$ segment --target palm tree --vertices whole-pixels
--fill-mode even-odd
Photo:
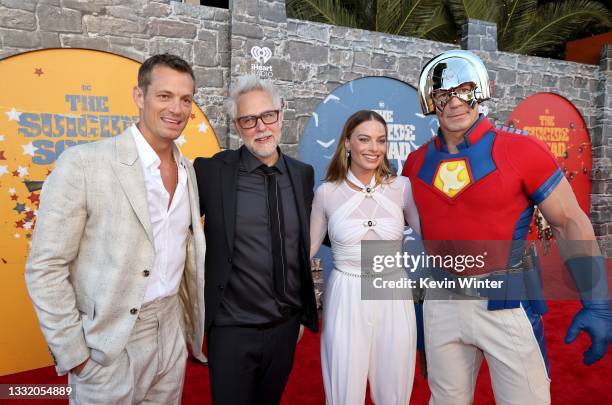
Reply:
[[[447,39],[454,34],[455,29],[447,9],[442,0],[375,0],[371,1],[361,0],[286,0],[288,17],[320,22],[335,25],[359,28],[399,35],[440,40]]]
[[[612,28],[612,13],[602,2],[590,0],[565,0],[561,1],[541,0],[378,0],[371,1],[355,0],[287,0],[287,12],[290,17],[352,27],[454,43],[458,42],[462,25],[469,19],[476,19],[496,22],[498,29],[498,46],[500,50],[524,54],[535,54],[545,56],[559,56],[566,41],[584,34],[606,32]]]
[[[579,32],[593,24],[601,26],[603,32],[608,31],[612,26],[612,15],[607,7],[600,2],[588,0],[572,0],[540,2],[536,0],[447,0],[448,6],[455,19],[457,25],[461,26],[468,18],[472,18],[496,22],[498,29],[498,48],[504,51],[525,54],[538,54],[542,55],[557,51],[564,46],[565,42]]]

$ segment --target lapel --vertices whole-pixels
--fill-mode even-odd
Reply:
[[[195,189],[197,186],[196,182],[195,175],[192,171],[192,168],[186,158],[181,154],[181,163],[185,168],[187,175],[187,187],[189,203],[191,216],[191,220],[192,224],[200,220],[199,209],[199,203]]]
[[[287,158],[283,155],[285,159],[285,163],[290,179],[293,188],[300,225],[301,241],[305,241],[309,240],[309,236],[306,231],[309,229],[307,218],[305,203],[305,199],[301,172],[295,164],[294,159]]]
[[[154,244],[148,204],[145,185],[144,177],[138,157],[138,152],[130,130],[128,130],[115,138],[116,151],[115,152],[116,160],[112,162],[112,167],[119,183],[122,189],[144,229],[150,242]],[[113,190],[108,191],[113,193]]]
[[[228,153],[224,156],[223,164],[220,175],[221,186],[222,204],[225,227],[227,243],[230,255],[233,254],[235,230],[237,183],[239,164],[240,149]]]

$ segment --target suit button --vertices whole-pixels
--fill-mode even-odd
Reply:
[[[132,308],[131,310],[130,308],[130,314],[134,315],[137,314],[138,310],[136,308]]]
[[[144,270],[143,273],[144,277],[148,277],[150,275],[150,271],[148,270]]]
[[[232,258],[230,257],[229,256],[227,260],[228,262],[229,263],[231,264],[232,262]]]

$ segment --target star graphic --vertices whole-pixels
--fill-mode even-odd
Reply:
[[[26,222],[23,227],[23,229],[24,229],[28,230],[32,228],[32,223],[30,222]]]
[[[33,211],[30,211],[26,212],[26,217],[28,220],[32,220],[34,217],[34,213]]]
[[[175,141],[176,144],[180,146],[181,146],[186,143],[186,140],[183,134],[181,134]]]
[[[191,119],[195,119],[195,117],[196,117],[194,113],[191,113],[190,116]]]
[[[34,74],[35,74],[39,77],[43,74],[45,73],[43,72],[42,68],[35,68]]]
[[[8,173],[8,169],[6,165],[0,165],[0,176],[4,175],[4,174]]]
[[[14,238],[19,238],[20,236],[20,234],[19,233],[15,233],[14,236]]]
[[[5,151],[0,151],[0,160],[6,160],[6,157],[4,155]]]
[[[15,207],[14,206],[14,210],[21,214],[24,210],[25,208],[25,204],[21,203],[17,203]]]
[[[39,195],[35,193],[31,193],[27,198],[34,204],[39,202]]]
[[[15,107],[11,107],[13,108],[9,111],[4,113],[8,115],[8,120],[10,121],[12,120],[19,121],[19,120],[21,113],[16,110]]]
[[[15,194],[16,192],[16,190],[15,189],[11,187],[11,188],[8,189],[8,193],[11,194]]]
[[[204,122],[203,122],[198,125],[198,131],[203,133],[204,131],[205,133],[208,128],[208,125]]]
[[[31,143],[25,145],[21,145],[21,146],[23,149],[23,154],[26,155],[34,156],[37,149],[38,148],[34,147],[32,142],[29,142]]]
[[[24,236],[27,236],[25,237],[29,239],[33,236],[32,235],[31,233],[28,233]],[[30,247],[31,246],[31,242],[29,242]]]
[[[25,224],[26,223],[22,220],[20,220],[15,222],[15,226],[16,228],[20,228],[23,229],[23,227]]]
[[[0,135],[0,142],[5,140],[5,136],[4,135]]]
[[[19,172],[16,170],[10,173],[15,177],[19,176]]]
[[[28,168],[23,166],[19,166],[17,172],[18,170],[19,176],[19,177],[23,178],[29,174]]]
[[[16,201],[17,201],[19,197],[17,197],[19,196],[15,194],[11,196],[11,200]]]

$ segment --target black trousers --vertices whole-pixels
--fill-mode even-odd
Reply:
[[[222,326],[211,326],[207,336],[208,359],[212,397],[214,405],[272,405],[279,404],[293,365],[296,343],[299,331],[299,316],[294,316],[279,325],[267,328]]]

